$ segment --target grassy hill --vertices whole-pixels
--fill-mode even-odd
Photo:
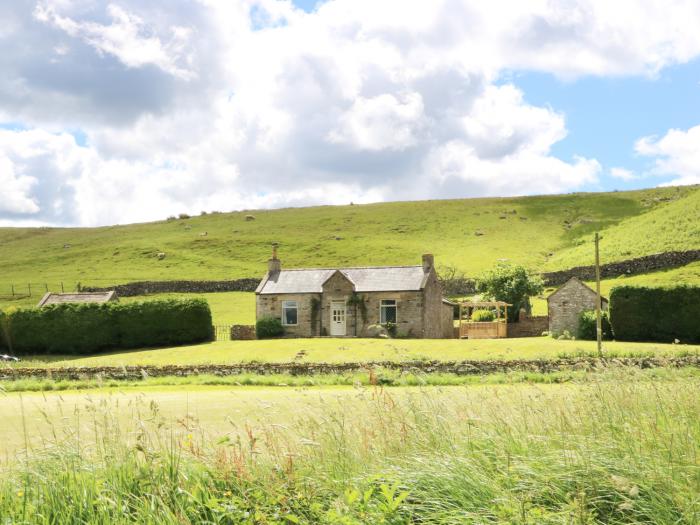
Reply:
[[[421,252],[434,252],[438,266],[453,266],[473,277],[503,258],[537,269],[555,269],[592,263],[592,249],[587,242],[595,230],[603,232],[602,262],[622,259],[670,249],[700,248],[699,186],[662,188],[627,192],[578,194],[513,198],[492,198],[331,206],[211,214],[185,219],[98,228],[0,228],[0,295],[8,293],[11,282],[21,289],[31,282],[38,293],[46,282],[54,290],[63,282],[68,290],[77,284],[108,284],[148,279],[225,279],[263,275],[272,242],[280,242],[280,256],[285,267],[392,264],[419,264]],[[156,256],[161,252],[166,254],[162,261]]]

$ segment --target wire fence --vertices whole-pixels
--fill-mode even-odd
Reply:
[[[41,297],[48,292],[59,292],[63,293],[77,290],[77,284],[70,284],[62,282],[56,282],[52,283],[44,282],[32,282],[30,283],[10,283],[0,285],[0,299],[19,299],[31,297]]]

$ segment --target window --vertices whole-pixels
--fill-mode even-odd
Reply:
[[[298,313],[298,308],[297,301],[282,301],[282,324],[287,326],[292,325],[297,325]]]
[[[380,324],[393,323],[395,324],[397,321],[397,300],[381,300],[380,305]]]

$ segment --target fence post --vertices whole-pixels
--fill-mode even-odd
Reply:
[[[14,288],[14,284],[11,284],[12,295],[14,298],[15,293]]]
[[[48,292],[48,285],[49,284],[45,283],[45,292]]]
[[[28,294],[30,298],[31,296],[31,283],[28,283]]]
[[[59,283],[61,284],[61,293],[64,293],[64,286],[63,282]]]

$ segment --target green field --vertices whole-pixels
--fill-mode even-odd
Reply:
[[[562,341],[547,337],[533,338],[466,340],[451,339],[447,340],[397,339],[392,340],[370,339],[345,339],[329,338],[238,341],[221,341],[191,346],[116,352],[86,357],[78,356],[45,356],[27,357],[17,366],[89,366],[227,364],[250,362],[363,362],[429,360],[451,361],[456,360],[490,360],[545,359],[597,354],[595,341]],[[682,345],[651,343],[613,342],[604,343],[605,352],[610,356],[683,355],[700,353],[700,345]]]
[[[651,523],[695,525],[700,517],[700,479],[698,475],[700,382],[679,372],[659,379],[640,371],[631,375],[610,372],[565,385],[513,385],[431,388],[336,388],[328,389],[172,388],[108,390],[86,394],[7,394],[0,405],[0,447],[5,461],[0,482],[0,514],[7,523],[76,523],[379,524],[388,525],[490,523],[545,524]]]
[[[46,282],[51,290],[72,289],[78,284],[107,285],[137,280],[200,279],[225,279],[263,276],[272,241],[281,243],[280,254],[284,267],[355,265],[419,264],[422,252],[434,252],[438,269],[452,265],[469,276],[476,276],[503,258],[536,269],[552,269],[593,263],[591,247],[586,244],[592,232],[600,230],[603,236],[602,251],[603,263],[666,250],[680,250],[700,247],[700,223],[697,219],[700,194],[697,185],[624,192],[512,198],[492,198],[334,206],[212,214],[184,220],[95,228],[0,228],[0,295],[9,295],[11,282],[22,293],[30,282],[39,297]],[[245,221],[246,215],[253,215],[255,220]],[[157,254],[163,252],[166,258],[159,260]]]

